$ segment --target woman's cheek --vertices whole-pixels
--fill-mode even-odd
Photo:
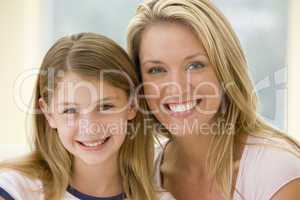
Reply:
[[[161,93],[159,85],[153,82],[152,81],[150,85],[150,83],[144,86],[144,97],[146,100],[150,109],[152,110],[156,110],[156,108],[158,108],[160,102]]]

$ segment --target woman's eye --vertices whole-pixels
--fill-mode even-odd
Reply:
[[[73,114],[77,112],[75,108],[67,108],[69,109],[65,109],[63,112],[63,114]]]
[[[149,69],[148,72],[150,74],[156,74],[166,72],[166,70],[164,68],[160,67],[153,67]]]
[[[187,70],[201,69],[201,68],[205,67],[205,65],[201,63],[191,63],[193,64],[189,64],[187,67]]]

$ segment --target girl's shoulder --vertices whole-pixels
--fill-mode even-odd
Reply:
[[[242,196],[246,199],[261,200],[268,200],[272,198],[272,196],[284,186],[294,180],[300,178],[300,151],[294,146],[283,139],[277,138],[264,138],[249,136],[240,163],[239,173],[236,186],[237,190],[236,197],[235,199],[244,199],[237,196]]]
[[[0,196],[4,198],[5,199],[14,200],[29,199],[34,200],[43,199],[42,189],[42,185],[40,181],[36,180],[33,180],[19,172],[15,170],[8,170],[4,169],[6,170],[0,170]]]

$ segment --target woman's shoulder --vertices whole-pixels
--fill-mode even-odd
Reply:
[[[163,156],[164,150],[169,141],[169,139],[164,137],[160,137],[155,145],[154,161],[155,177],[155,181],[159,183],[160,185],[160,168]]]
[[[13,199],[17,200],[26,199],[31,199],[33,200],[38,199],[42,199],[42,195],[41,191],[42,189],[40,181],[31,179],[20,172],[15,170],[7,169],[4,169],[0,170],[0,197],[4,197],[4,199]]]
[[[239,175],[237,182],[237,186],[238,192],[246,196],[246,199],[257,199],[261,200],[270,199],[277,191],[290,182],[296,179],[300,178],[300,152],[297,148],[285,140],[280,138],[264,138],[249,136],[240,164]]]
[[[154,157],[155,161],[162,155],[165,147],[169,141],[169,139],[164,137],[160,137],[157,140],[156,144],[155,142],[155,155]]]
[[[244,151],[245,161],[254,162],[262,167],[273,169],[277,169],[281,167],[300,167],[300,149],[296,145],[289,142],[285,139],[277,137],[267,138],[257,137],[253,136],[249,136],[247,142],[246,147]],[[269,165],[272,163],[278,163],[274,166]]]
[[[169,141],[170,140],[164,137],[160,137],[158,141],[155,146],[154,167],[154,173],[155,171],[154,178],[154,183],[157,191],[158,199],[161,200],[175,200],[175,199],[172,194],[168,192],[164,189],[162,187],[161,177],[160,168],[162,160],[165,147],[168,143]]]

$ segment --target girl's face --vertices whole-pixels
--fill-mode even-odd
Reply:
[[[205,50],[202,44],[188,27],[180,24],[172,23],[159,23],[150,26],[144,32],[142,36],[139,55],[141,66],[141,70],[144,86],[144,90],[149,107],[159,121],[173,134],[190,134],[208,131],[212,130],[215,115],[220,106],[221,98],[221,88]]]
[[[97,164],[117,157],[119,149],[124,141],[127,131],[127,121],[135,117],[135,110],[128,105],[129,101],[125,92],[105,82],[94,79],[90,80],[74,73],[67,73],[64,77],[58,84],[50,103],[50,112],[45,112],[46,105],[44,101],[40,98],[40,104],[51,127],[56,128],[60,139],[65,148],[78,159],[80,159],[88,164]]]

